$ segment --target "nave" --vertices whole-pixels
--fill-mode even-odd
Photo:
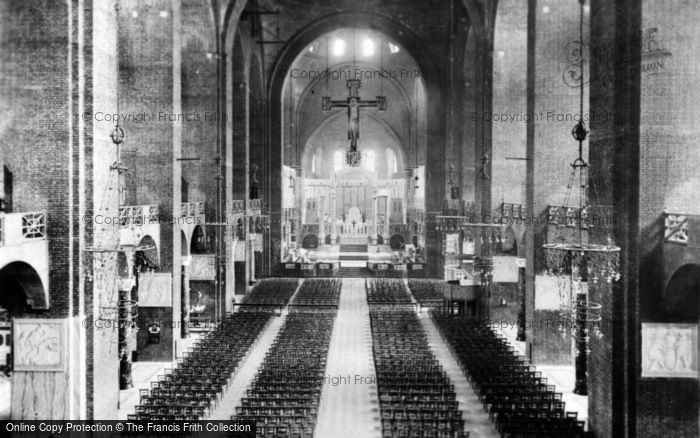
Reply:
[[[429,312],[421,310],[415,297],[425,297],[428,283],[393,279],[268,279],[259,283],[236,313],[231,314],[219,327],[194,343],[174,366],[151,383],[151,389],[142,391],[131,420],[166,420],[225,419],[254,421],[260,437],[549,437],[586,436],[575,412],[567,412],[561,394],[504,339],[483,322],[444,315],[437,306]],[[413,295],[409,285],[424,291]]]

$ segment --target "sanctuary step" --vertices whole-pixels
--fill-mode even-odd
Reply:
[[[362,255],[344,254],[340,253],[339,260],[343,261],[343,260],[347,261],[349,260],[364,261],[368,261],[370,257],[366,254]]]
[[[347,278],[365,278],[372,277],[366,267],[342,267],[342,265],[338,273],[338,277]]]
[[[369,237],[367,233],[357,234],[342,234],[341,232],[340,241],[341,245],[367,245],[369,242]]]
[[[340,247],[340,253],[351,253],[349,252],[358,253],[367,253],[368,251],[368,245],[366,244],[341,244]]]

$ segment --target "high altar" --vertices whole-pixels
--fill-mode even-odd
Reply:
[[[381,180],[372,178],[373,174],[362,169],[355,168],[334,173],[330,179],[303,179],[302,228],[303,240],[306,246],[316,237],[319,244],[368,244],[387,243],[396,230],[406,223],[406,209],[403,201],[407,196],[405,179],[391,179]]]

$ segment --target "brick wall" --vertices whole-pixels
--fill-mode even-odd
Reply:
[[[217,68],[216,43],[209,2],[202,0],[191,2],[183,2],[182,17],[183,38],[182,45],[182,112],[192,116],[191,121],[184,122],[182,132],[182,156],[187,158],[198,157],[199,161],[181,161],[182,175],[189,185],[188,202],[207,201],[207,221],[214,221],[214,213],[216,194],[216,166],[214,160],[216,154],[217,102],[216,78]]]
[[[0,78],[0,160],[13,174],[13,212],[44,211],[48,212],[47,227],[49,242],[49,276],[51,309],[39,313],[45,317],[66,317],[69,305],[68,274],[69,267],[68,248],[69,217],[72,213],[69,198],[69,138],[72,127],[69,115],[69,94],[66,87],[70,73],[69,54],[69,11],[65,3],[47,3],[39,1],[11,1],[0,4],[0,43],[4,49],[0,53],[1,73]]]
[[[700,214],[700,154],[695,137],[696,121],[700,115],[700,94],[696,85],[700,79],[698,65],[700,61],[700,30],[697,25],[700,15],[700,9],[694,1],[656,2],[646,0],[642,6],[642,33],[640,129],[640,183],[639,212],[641,266],[640,271],[640,322],[666,322],[658,318],[659,298],[663,296],[663,277],[662,232],[660,215],[664,208],[671,212]],[[661,379],[641,378],[638,383],[637,432],[639,436],[665,436],[694,437],[699,435],[700,389],[697,379]],[[695,323],[700,322],[700,313],[696,310]]]
[[[118,18],[119,26],[119,112],[125,114],[148,114],[151,118],[141,123],[132,122],[123,124],[126,137],[122,146],[125,151],[135,151],[135,168],[129,171],[134,173],[137,204],[158,204],[162,215],[160,251],[162,272],[172,272],[173,252],[172,225],[168,219],[179,211],[179,205],[173,206],[174,184],[180,185],[180,180],[173,181],[173,134],[174,124],[171,117],[182,116],[174,113],[173,76],[173,22],[171,2],[163,0],[152,1],[147,4],[133,0],[121,2]],[[188,122],[183,122],[183,132],[188,128]]]

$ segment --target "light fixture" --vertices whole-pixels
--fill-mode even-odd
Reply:
[[[588,184],[583,173],[590,167],[583,157],[583,142],[586,138],[588,131],[583,121],[584,75],[583,30],[584,0],[579,0],[580,7],[579,42],[581,46],[579,67],[580,107],[580,116],[579,121],[572,130],[572,135],[578,143],[578,157],[571,163],[572,171],[564,204],[566,211],[570,191],[575,184],[579,186],[579,195],[578,218],[574,217],[577,227],[577,242],[550,243],[543,245],[546,273],[558,277],[561,310],[562,326],[569,330],[576,342],[576,381],[574,393],[581,395],[587,395],[587,357],[591,332],[601,338],[598,324],[601,320],[601,304],[591,300],[591,291],[596,289],[596,285],[607,285],[620,278],[619,259],[620,248],[614,245],[611,238],[607,237],[607,244],[596,244],[588,242],[588,234],[584,235],[589,226],[588,221],[587,188]]]
[[[367,39],[363,40],[362,47],[362,51],[364,56],[368,57],[373,55],[374,53],[374,42],[369,38],[365,38]]]
[[[334,56],[343,56],[345,52],[345,49],[346,45],[344,40],[339,38],[333,41],[333,46],[332,51]]]
[[[289,177],[289,188],[294,189],[295,187],[295,180],[293,176],[291,174]]]
[[[420,188],[419,183],[419,177],[417,174],[414,178],[414,189],[418,189]]]
[[[122,128],[117,124],[114,129],[110,135],[111,138],[114,144],[118,145],[122,143],[125,137],[125,134]]]
[[[390,42],[391,43],[388,43],[389,50],[391,54],[395,54],[399,52],[400,50],[399,46]]]

